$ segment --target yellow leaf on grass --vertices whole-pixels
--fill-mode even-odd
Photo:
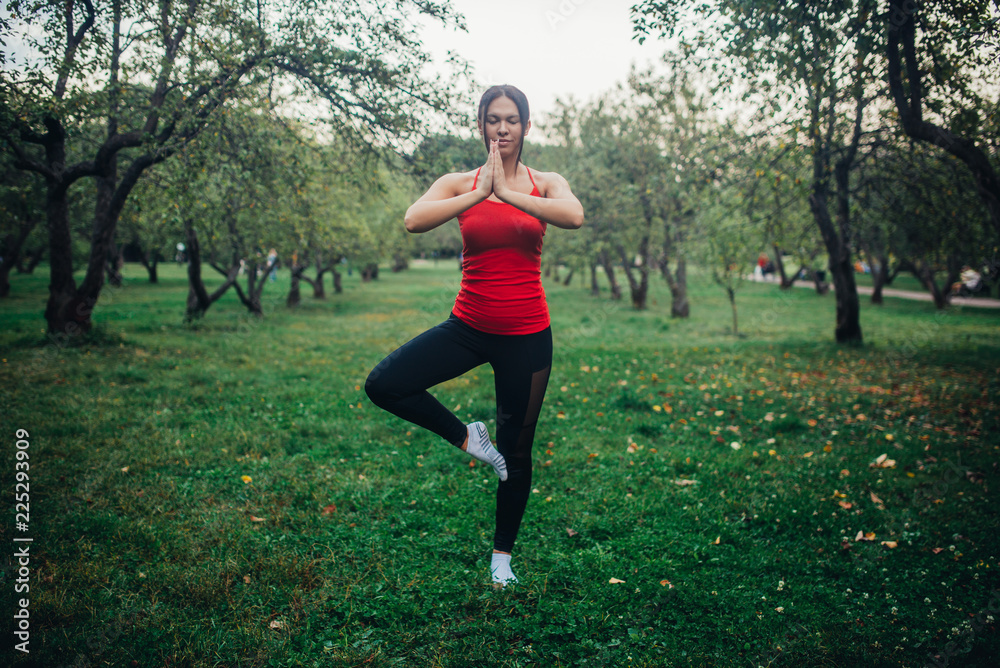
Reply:
[[[670,589],[674,588],[674,587],[670,582],[669,580],[665,579],[660,581],[660,585],[663,586],[667,587]]]
[[[242,477],[241,475],[241,479],[244,483],[248,484],[253,481],[251,477],[247,475],[243,475]]]
[[[868,541],[866,542],[874,541],[876,534],[872,532],[864,532],[859,530],[859,531],[855,539],[856,542],[861,541]]]
[[[892,459],[888,459],[887,454],[883,453],[875,461],[870,464],[870,468],[894,468],[896,464],[896,461]]]
[[[680,486],[686,486],[690,485],[697,484],[698,480],[686,479],[678,479],[673,482]]]
[[[719,536],[710,544],[716,545],[720,544],[721,538],[721,536]]]
[[[839,501],[838,503],[841,507],[845,509],[849,509],[852,507],[852,503],[844,501]]]
[[[897,542],[895,541],[881,541],[881,545],[882,545],[891,549],[897,547]]]
[[[612,577],[609,581],[610,584],[616,584],[625,583],[625,581],[617,578]]]

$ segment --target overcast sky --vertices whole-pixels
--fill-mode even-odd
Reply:
[[[642,46],[633,40],[629,9],[637,0],[506,0],[502,3],[487,3],[480,0],[453,0],[454,9],[465,16],[468,33],[444,30],[437,26],[428,26],[424,32],[426,45],[437,58],[451,48],[474,66],[477,80],[484,86],[507,83],[520,88],[528,98],[532,113],[554,110],[554,100],[572,95],[579,101],[586,101],[624,81],[633,62],[641,66],[657,61],[666,45],[663,41],[649,40]],[[471,113],[475,113],[478,97],[470,102]]]

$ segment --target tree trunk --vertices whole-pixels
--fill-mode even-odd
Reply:
[[[883,289],[887,282],[889,268],[888,263],[888,259],[885,255],[875,256],[869,255],[869,264],[872,272],[873,282],[873,291],[871,297],[871,303],[880,305],[883,304]]]
[[[733,323],[733,333],[734,337],[739,337],[736,298],[736,291],[731,287],[726,287],[728,297],[731,307]]]
[[[564,278],[562,282],[564,286],[569,286],[571,282],[572,278],[574,274],[574,269],[571,267],[568,274],[565,279]]]
[[[648,286],[648,275],[649,267],[647,250],[648,246],[648,238],[644,238],[640,243],[640,256],[643,260],[642,264],[637,268],[631,263],[623,246],[618,246],[618,251],[623,263],[623,269],[629,283],[631,300],[634,309],[643,310],[647,309]],[[640,277],[634,276],[637,271]]]
[[[367,282],[378,278],[378,264],[373,262],[365,265],[361,271],[361,277],[363,282]]]
[[[342,274],[336,270],[332,270],[333,276],[333,281],[335,294],[340,294],[343,292],[342,279]]]
[[[45,245],[29,250],[21,255],[17,263],[17,272],[20,274],[32,274],[35,269],[45,255]]]
[[[291,283],[290,288],[286,302],[286,307],[295,307],[301,304],[300,280],[304,270],[304,266],[295,264],[291,268]]]
[[[107,280],[108,284],[114,287],[121,287],[123,283],[123,277],[122,270],[124,263],[122,252],[122,247],[117,244],[112,240],[110,245],[106,264]]]
[[[210,295],[203,282],[201,273],[202,265],[200,253],[200,246],[196,232],[190,219],[185,220],[187,266],[188,270],[189,290],[186,307],[185,320],[189,322],[202,317],[211,305],[219,299],[238,279],[240,266],[237,260],[234,265],[225,275],[226,281]]]
[[[600,292],[599,286],[597,278],[597,267],[596,263],[592,262],[590,264],[591,294],[591,295],[595,297],[599,296]]]
[[[66,187],[61,180],[47,184],[46,213],[49,230],[49,244],[50,274],[49,295],[44,316],[46,320],[49,338],[58,337],[61,341],[89,330],[91,326],[90,317],[92,306],[82,302],[77,293],[77,287],[73,274],[71,237],[68,218],[68,201]],[[60,164],[65,151],[62,142],[53,142],[46,146],[48,164]]]
[[[6,262],[7,258],[4,258],[4,262],[0,266],[0,298],[8,297],[10,292],[10,287],[9,276],[10,272],[13,267],[13,264]]]
[[[678,258],[676,272],[670,272],[669,261],[665,258],[661,266],[662,273],[668,284],[671,294],[671,318],[688,318],[690,314],[690,306],[687,291],[686,268],[686,259],[682,256]]]
[[[860,324],[860,309],[858,295],[849,250],[837,233],[827,207],[825,184],[816,183],[809,202],[815,219],[827,246],[830,259],[829,264],[836,300],[836,313],[835,340],[839,343],[860,344],[863,340]],[[817,290],[820,291],[821,281],[816,277]]]
[[[151,254],[144,249],[142,250],[140,260],[142,264],[146,269],[148,273],[150,283],[158,283],[158,268],[159,253],[155,251]]]
[[[391,269],[394,273],[397,273],[404,270],[408,269],[408,260],[405,254],[401,253],[396,253],[393,257],[393,265]]]
[[[607,251],[602,251],[600,258],[601,264],[604,269],[609,282],[611,297],[612,300],[620,300],[622,296],[620,287],[615,274],[613,265],[609,259]]]
[[[10,291],[9,275],[12,269],[22,261],[21,252],[24,244],[37,222],[34,217],[29,216],[26,220],[20,223],[16,234],[8,234],[4,240],[4,255],[0,264],[0,298],[7,297]]]
[[[952,286],[960,278],[960,269],[953,258],[948,258],[948,271],[946,276],[944,288],[939,287],[935,279],[935,273],[926,261],[918,260],[911,264],[911,270],[915,276],[928,291],[932,295],[933,301],[937,309],[942,310],[947,307],[952,293]]]
[[[787,275],[785,266],[783,260],[783,253],[780,247],[775,244],[773,247],[775,254],[775,266],[780,277],[780,289],[786,290],[792,288],[799,276],[799,271],[790,276]]]

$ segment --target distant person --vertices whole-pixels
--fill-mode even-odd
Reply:
[[[269,274],[269,280],[273,282],[276,281],[276,270],[278,255],[275,249],[273,247],[269,252],[267,259],[267,266],[271,268]]]
[[[530,128],[528,101],[519,89],[507,85],[490,87],[480,99],[477,124],[488,153],[485,165],[473,171],[445,174],[405,212],[405,227],[412,233],[428,232],[457,216],[463,241],[461,286],[449,319],[411,340],[381,361],[369,375],[364,388],[374,403],[400,417],[433,432],[476,459],[490,464],[499,478],[491,571],[494,587],[518,581],[510,566],[511,554],[531,490],[533,439],[551,368],[552,340],[549,315],[541,280],[540,263],[543,237],[548,225],[574,230],[583,224],[584,210],[565,179],[557,173],[529,170],[520,160],[524,137]],[[466,425],[426,390],[488,362],[494,370],[496,391],[497,447],[492,446],[486,425],[479,421]]]

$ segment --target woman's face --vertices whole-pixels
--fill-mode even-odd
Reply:
[[[480,128],[488,142],[498,140],[501,157],[505,157],[518,154],[523,137],[530,127],[530,121],[524,125],[516,105],[510,98],[502,96],[492,101],[487,108],[484,123]]]

